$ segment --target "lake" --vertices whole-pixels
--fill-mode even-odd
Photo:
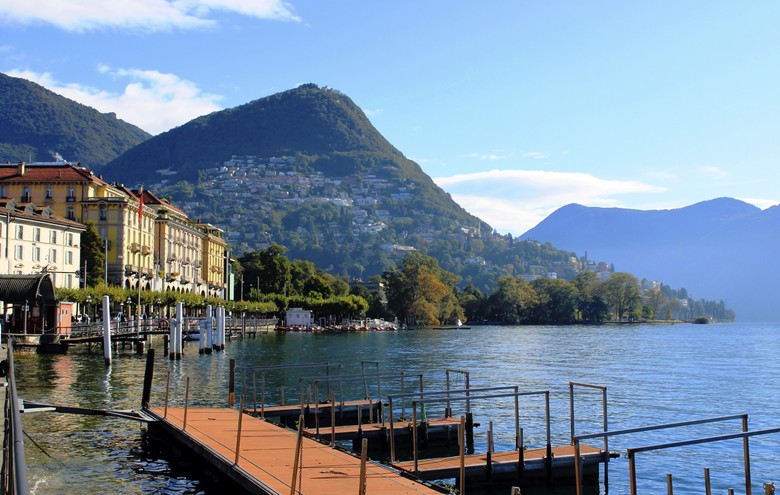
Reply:
[[[229,359],[234,358],[240,371],[245,366],[320,362],[343,363],[345,374],[360,372],[360,360],[379,361],[381,373],[423,374],[426,391],[444,389],[446,369],[469,370],[471,388],[515,384],[523,391],[550,390],[553,445],[570,443],[569,381],[608,387],[608,429],[615,430],[743,413],[750,414],[750,430],[780,427],[780,407],[776,394],[780,387],[780,364],[775,353],[780,349],[780,324],[733,323],[720,325],[662,325],[474,327],[460,330],[416,330],[346,334],[268,334],[244,341],[229,341],[224,352],[199,356],[196,342],[186,343],[183,360],[173,362],[163,356],[160,338],[153,343],[157,355],[152,404],[163,405],[167,374],[170,370],[171,404],[183,404],[185,378],[191,380],[190,405],[226,406]],[[121,419],[48,413],[23,415],[30,486],[34,493],[123,494],[157,493],[217,495],[220,486],[149,438],[143,425]],[[139,408],[145,360],[128,350],[115,353],[112,365],[106,368],[99,346],[90,353],[83,346],[61,356],[15,354],[20,398],[48,403],[96,408],[133,409]],[[666,493],[666,473],[673,474],[675,493],[704,493],[703,468],[710,468],[713,493],[724,493],[731,487],[744,494],[741,440],[637,454],[638,493]],[[609,448],[624,454],[609,463],[609,494],[629,493],[626,448],[739,432],[739,421],[717,423],[610,438]],[[477,422],[475,449],[484,452],[484,435],[489,420],[494,422],[496,448],[512,448],[514,431],[512,399],[471,401]],[[763,482],[780,483],[780,434],[750,439],[753,493],[764,493]],[[577,434],[599,432],[602,427],[600,390],[576,389]],[[526,445],[544,446],[544,406],[542,398],[523,397],[520,405]],[[269,374],[267,390],[276,397],[282,384],[287,398],[297,395],[298,374]],[[362,397],[364,383],[348,382],[352,399]],[[382,382],[382,396],[398,392],[398,381]],[[453,389],[463,385],[458,374],[452,377]],[[430,415],[441,413],[431,406]],[[463,404],[452,406],[456,414]]]

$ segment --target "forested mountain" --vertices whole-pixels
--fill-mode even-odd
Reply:
[[[486,291],[501,274],[519,275],[532,269],[541,274],[568,263],[573,255],[548,245],[512,241],[511,237],[494,235],[490,226],[465,211],[431,180],[416,163],[406,158],[375,129],[361,109],[347,96],[335,90],[307,84],[300,87],[202,117],[150,139],[117,158],[103,170],[104,177],[133,184],[140,182],[183,207],[192,217],[223,227],[236,254],[263,249],[274,242],[284,245],[290,258],[310,260],[332,273],[367,279],[391,267],[412,249],[437,257],[443,268],[463,276],[462,286],[471,282]]]
[[[149,138],[149,134],[139,128],[120,120],[113,114],[105,114],[56,94],[39,85],[24,79],[11,77],[0,73],[0,162],[39,161],[54,161],[59,156],[73,162],[81,162],[96,170],[134,146]]]
[[[780,321],[780,306],[775,302],[777,281],[780,277],[780,266],[773,257],[780,249],[780,207],[776,206],[763,211],[747,203],[729,198],[719,198],[678,209],[647,211],[612,208],[594,208],[573,204],[562,207],[534,228],[523,234],[522,239],[538,239],[600,259],[608,259],[623,270],[678,287],[685,287],[693,298],[722,299],[734,310],[741,321]]]

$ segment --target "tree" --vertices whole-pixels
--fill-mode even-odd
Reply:
[[[292,288],[291,263],[285,255],[285,248],[277,244],[273,244],[260,252],[247,253],[238,260],[243,267],[244,281],[244,294],[250,293],[250,286],[255,286],[261,293],[272,294],[287,294],[288,288]]]
[[[82,265],[86,262],[87,268],[86,278],[88,286],[95,286],[104,283],[105,267],[105,253],[103,247],[103,240],[92,223],[88,223],[86,231],[82,233],[80,253]]]
[[[574,285],[566,281],[559,279],[540,278],[531,282],[531,285],[538,297],[538,302],[535,313],[538,323],[562,324],[566,324],[574,322],[576,317],[576,312],[578,291]]]
[[[613,310],[614,316],[617,321],[621,321],[624,315],[635,315],[638,308],[641,315],[641,296],[639,282],[635,276],[629,273],[623,272],[612,273],[610,278],[601,283],[599,287],[598,293],[607,303]]]
[[[386,292],[388,303],[388,308],[397,316],[403,319],[410,318],[419,324],[428,325],[440,325],[443,319],[463,318],[463,311],[454,295],[455,285],[459,280],[457,276],[440,268],[437,261],[429,256],[415,252],[409,254],[402,260],[400,268],[385,272]]]

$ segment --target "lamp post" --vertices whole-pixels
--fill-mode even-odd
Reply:
[[[125,313],[124,315],[127,321],[129,322],[129,315],[131,311],[132,298],[129,295],[125,303],[126,307]]]
[[[24,316],[23,333],[27,335],[27,331],[28,313],[29,309],[28,300],[25,300],[24,309]]]
[[[92,298],[91,294],[88,294],[85,301],[86,307],[86,314],[89,315],[90,311],[90,307],[92,303]]]

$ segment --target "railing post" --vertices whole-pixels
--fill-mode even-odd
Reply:
[[[233,407],[235,400],[235,359],[231,358],[229,361],[229,386],[228,403],[228,407]]]
[[[366,483],[367,475],[366,477],[367,459],[367,447],[368,439],[363,438],[361,444],[361,461],[360,476],[359,495],[366,495]]]
[[[705,493],[705,495],[712,495],[711,490],[710,472],[709,468],[704,468]]]
[[[749,439],[746,435],[743,439],[743,453],[744,463],[745,479],[746,495],[752,495],[751,476],[750,460],[749,447]],[[742,431],[747,432],[749,428],[748,425],[748,416],[744,415],[742,418]]]
[[[187,421],[188,407],[189,385],[189,377],[187,377],[186,380],[185,396],[184,409],[183,426],[182,430],[186,432]]]
[[[671,473],[667,473],[666,477],[667,481],[667,494],[669,495],[673,495],[673,490],[672,475]]]
[[[242,424],[243,412],[245,405],[245,395],[242,395],[238,419],[237,436],[236,442],[235,457],[234,464],[237,465],[239,464],[240,452],[240,444],[241,440]]]

